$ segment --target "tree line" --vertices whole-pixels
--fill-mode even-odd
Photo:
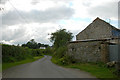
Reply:
[[[27,47],[33,49],[39,49],[41,47],[45,47],[46,48],[50,46],[46,44],[37,43],[34,39],[31,39],[31,40],[26,43],[27,44],[22,44],[22,47]]]

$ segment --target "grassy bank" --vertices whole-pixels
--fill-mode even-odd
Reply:
[[[2,64],[0,62],[0,72],[2,72]]]
[[[100,66],[103,64],[88,63],[78,63],[65,65],[60,62],[59,59],[55,58],[52,58],[51,61],[56,64],[67,68],[73,68],[82,70],[88,72],[92,75],[97,77],[98,78],[103,78],[101,79],[106,78],[119,78],[117,76],[112,73],[116,70],[114,68],[108,69],[108,68],[104,66]]]
[[[8,68],[22,64],[29,63],[35,61],[44,57],[45,56],[39,56],[35,57],[31,58],[33,59],[28,59],[16,62],[12,63],[3,63],[2,66],[2,70],[8,69]]]

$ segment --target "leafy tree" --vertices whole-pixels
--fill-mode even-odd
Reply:
[[[22,47],[27,47],[26,44],[22,44]]]
[[[41,47],[41,43],[38,43],[38,47]]]
[[[34,39],[31,39],[31,40],[26,43],[28,44],[22,44],[22,47],[27,47],[33,49],[38,49],[39,47],[37,43],[37,41],[36,43]]]
[[[41,44],[41,47],[44,47],[44,44]]]
[[[46,47],[46,48],[50,46],[46,44],[43,46]]]
[[[50,41],[53,42],[55,48],[60,48],[58,47],[64,46],[70,41],[71,41],[73,37],[71,32],[67,31],[65,30],[67,29],[61,29],[59,30],[58,30],[55,32],[51,34]]]
[[[41,47],[46,47],[46,48],[50,46],[46,44],[37,43],[34,39],[31,39],[31,40],[26,43],[27,44],[22,44],[22,47],[27,47],[33,49],[39,49]]]

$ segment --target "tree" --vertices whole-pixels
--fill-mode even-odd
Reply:
[[[41,43],[38,43],[38,47],[40,48],[41,47]]]
[[[40,47],[38,46],[37,41],[36,43],[34,39],[31,39],[31,40],[26,43],[28,44],[22,44],[22,47],[27,47],[32,49],[36,49]]]
[[[22,47],[27,47],[33,49],[39,49],[41,47],[46,47],[46,48],[50,45],[38,43],[33,39],[31,39],[31,40],[26,43],[27,44],[22,44]]]
[[[22,47],[27,47],[26,44],[22,44]]]
[[[41,44],[41,47],[44,47],[44,44]]]
[[[65,30],[67,29],[62,29],[58,30],[55,32],[51,34],[50,41],[53,42],[53,46],[56,48],[60,48],[59,47],[67,45],[68,42],[72,40],[73,37],[71,32],[67,31]]]
[[[50,46],[46,44],[43,46],[46,47],[46,48]]]

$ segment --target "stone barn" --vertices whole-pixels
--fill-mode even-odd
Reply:
[[[92,23],[88,25],[85,29],[78,34],[76,36],[76,41],[71,41],[68,46],[68,49],[67,54],[76,60],[76,61],[81,62],[106,62],[114,60],[116,60],[118,56],[117,52],[115,52],[116,50],[120,48],[120,47],[115,48],[114,52],[110,51],[110,45],[118,45],[120,42],[120,30],[111,25],[103,20],[99,18],[96,18]]]

